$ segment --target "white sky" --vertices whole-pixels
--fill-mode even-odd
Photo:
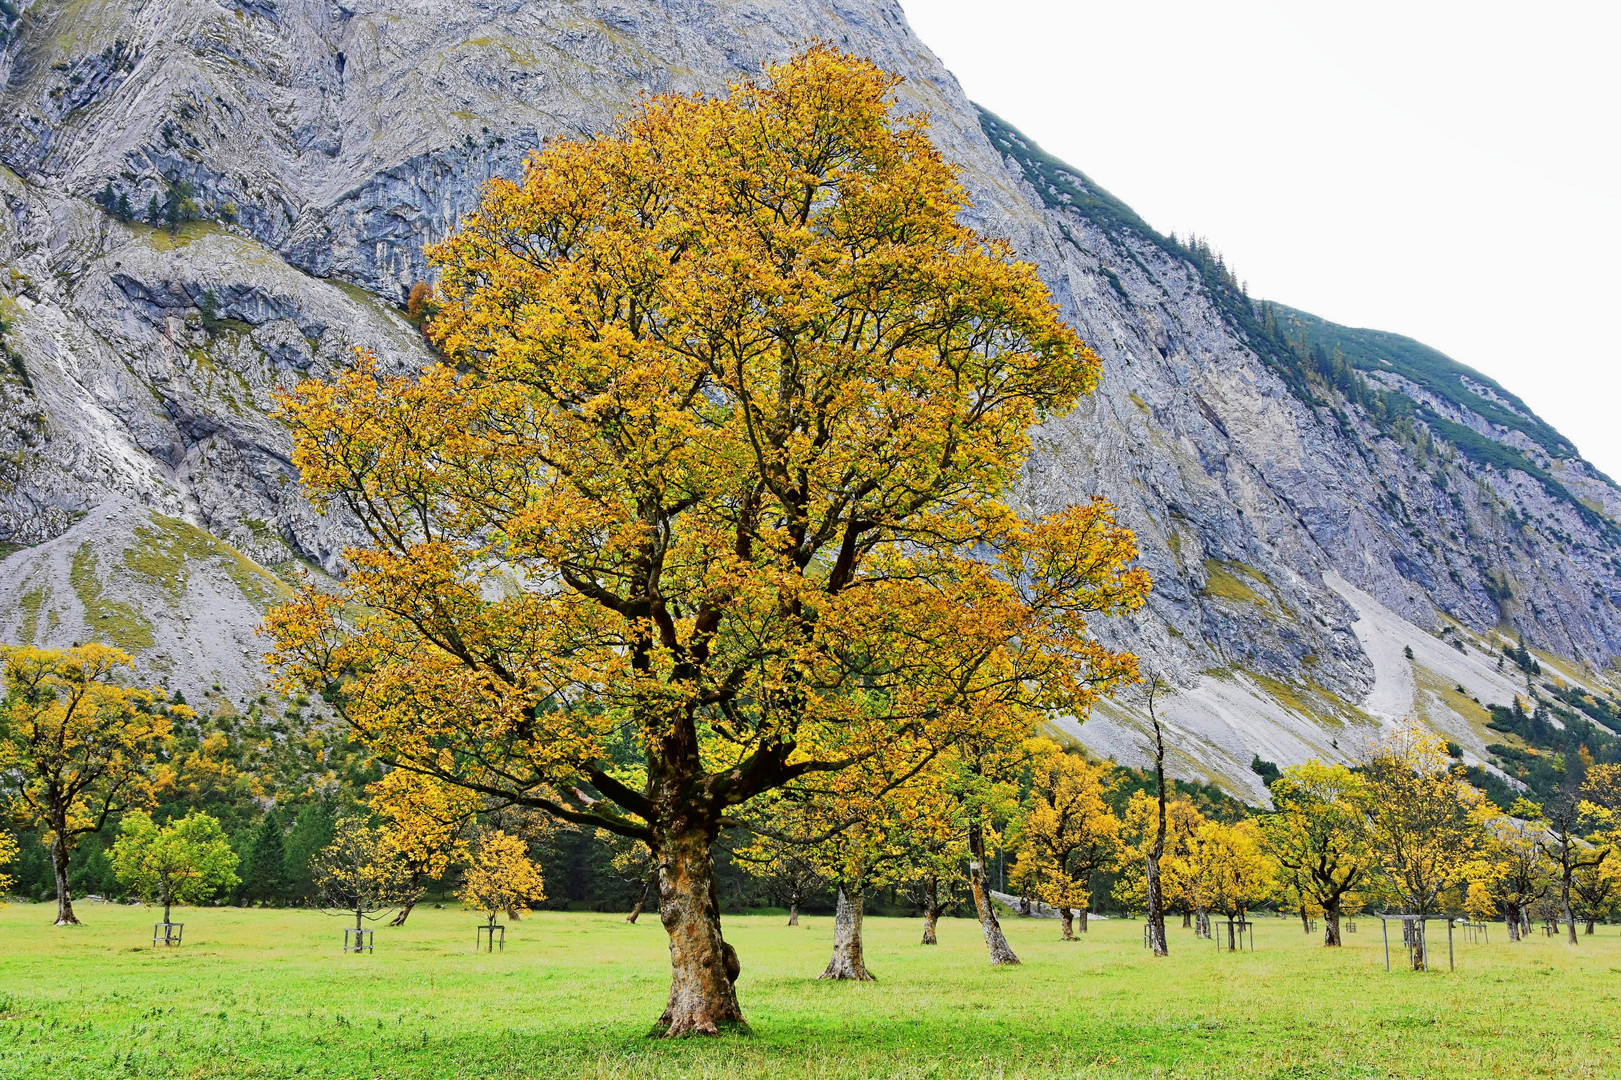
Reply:
[[[1621,2],[1456,3],[1433,0],[1361,0],[1357,3],[1256,0],[901,0],[913,29],[958,77],[969,95],[1135,208],[1156,229],[1206,237],[1257,295],[1343,323],[1404,333],[1494,377],[1572,440],[1588,459],[1621,483],[1621,325]]]

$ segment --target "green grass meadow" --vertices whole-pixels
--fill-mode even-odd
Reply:
[[[54,905],[15,904],[0,911],[0,1078],[355,1078],[816,1078],[1229,1077],[1269,1079],[1333,1077],[1621,1077],[1621,931],[1607,926],[1575,948],[1542,936],[1510,946],[1494,925],[1491,944],[1458,944],[1456,973],[1384,972],[1378,921],[1364,919],[1344,950],[1323,950],[1291,920],[1263,920],[1252,952],[1229,955],[1173,926],[1170,958],[1155,961],[1140,948],[1142,922],[1098,922],[1081,943],[1061,943],[1056,922],[1008,919],[1005,928],[1024,965],[992,970],[973,921],[943,920],[938,947],[921,947],[917,921],[872,917],[865,925],[873,985],[817,981],[831,943],[832,917],[806,917],[793,929],[778,915],[727,918],[726,931],[744,963],[738,991],[753,1034],[666,1042],[645,1037],[668,989],[666,939],[654,916],[632,927],[613,914],[538,913],[509,928],[505,953],[473,952],[475,915],[456,909],[418,909],[404,929],[377,928],[375,955],[341,954],[341,920],[305,910],[184,909],[186,944],[176,950],[150,947],[152,909],[85,903],[80,928],[53,928]]]

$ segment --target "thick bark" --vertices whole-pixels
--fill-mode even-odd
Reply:
[[[57,892],[58,910],[55,925],[80,925],[79,921],[74,913],[71,902],[68,872],[69,853],[63,836],[64,828],[57,826],[51,848],[51,854]]]
[[[1589,916],[1585,921],[1585,935],[1593,935],[1595,931],[1595,924],[1596,920]]]
[[[1073,913],[1071,909],[1067,907],[1060,907],[1059,910],[1062,927],[1062,940],[1067,941],[1071,941],[1075,940],[1073,929]]]
[[[1520,916],[1518,908],[1512,904],[1505,904],[1505,920],[1509,941],[1516,942],[1520,940]]]
[[[404,925],[414,909],[417,899],[413,898],[405,900],[398,912],[388,925],[392,927],[399,927]]]
[[[799,926],[799,905],[797,900],[791,903],[787,926]]]
[[[1309,935],[1312,930],[1307,910],[1303,904],[1299,911],[1302,922],[1304,934]]]
[[[710,849],[713,837],[706,831],[678,818],[673,829],[657,831],[654,846],[659,858],[659,914],[668,935],[672,968],[672,983],[667,1007],[655,1030],[668,1037],[696,1034],[718,1034],[722,1026],[744,1024],[733,986],[740,970],[735,951],[722,937]]]
[[[838,886],[834,941],[832,956],[820,978],[836,980],[875,981],[875,977],[869,973],[864,964],[862,929],[864,910],[864,892],[858,880],[853,883],[840,882]]]
[[[930,876],[925,890],[924,911],[924,929],[922,941],[922,945],[933,945],[937,943],[937,935],[936,930],[940,907],[938,900],[938,877]]]
[[[1008,944],[1001,929],[992,905],[984,869],[984,850],[983,835],[978,824],[974,821],[969,827],[970,865],[970,884],[978,916],[990,956],[992,965],[1016,965],[1020,962]]]
[[[1079,931],[1084,934],[1088,932],[1088,909],[1084,907],[1077,909],[1077,919]]]
[[[1338,901],[1326,905],[1324,913],[1325,936],[1324,941],[1325,947],[1337,947],[1342,945],[1341,932],[1341,911]]]

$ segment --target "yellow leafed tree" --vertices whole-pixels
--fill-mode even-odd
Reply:
[[[1082,932],[1086,932],[1093,874],[1114,862],[1120,842],[1120,822],[1105,800],[1109,765],[1090,762],[1077,753],[1068,752],[1049,739],[1036,739],[1031,742],[1031,790],[1018,838],[1018,852],[1011,877],[1022,892],[1060,910],[1063,940],[1074,940],[1074,914],[1079,913]]]
[[[1369,844],[1381,864],[1383,883],[1411,915],[1434,915],[1443,891],[1466,882],[1485,840],[1485,825],[1493,810],[1478,790],[1468,783],[1445,750],[1445,740],[1409,723],[1372,748],[1362,764],[1361,774],[1367,789],[1367,816]],[[1420,935],[1411,952],[1415,969],[1424,967],[1426,951]],[[1422,936],[1424,923],[1419,922],[1416,930]]]
[[[1324,916],[1324,946],[1336,947],[1342,944],[1340,923],[1346,897],[1376,869],[1367,828],[1367,790],[1362,778],[1342,765],[1313,761],[1287,768],[1270,787],[1277,811],[1260,822],[1269,854],[1279,863],[1280,875],[1293,889],[1305,914],[1314,908]]]
[[[63,651],[26,647],[0,649],[7,694],[0,712],[0,776],[14,783],[14,802],[23,817],[39,824],[49,848],[57,885],[57,925],[77,924],[69,891],[68,868],[71,851],[84,836],[101,831],[111,817],[150,802],[155,786],[173,778],[158,765],[156,754],[170,736],[170,716],[191,716],[186,706],[167,706],[151,691],[124,686],[116,680],[131,667],[131,658],[121,651],[92,643]]]
[[[1100,500],[1024,521],[1003,501],[1040,419],[1066,413],[1097,384],[1101,363],[1061,321],[1034,268],[958,222],[966,197],[918,118],[893,112],[894,76],[820,45],[717,98],[652,97],[596,139],[550,142],[517,182],[492,181],[479,209],[429,254],[440,275],[430,332],[448,360],[410,377],[387,376],[365,357],[331,383],[306,382],[281,399],[305,487],[318,505],[343,504],[370,535],[338,592],[307,591],[269,617],[286,677],[330,695],[369,748],[398,767],[648,843],[660,863],[660,911],[671,941],[672,987],[661,1025],[672,1036],[741,1022],[713,887],[711,847],[739,806],[804,776],[840,771],[900,744],[932,754],[957,732],[1024,727],[1050,708],[1081,716],[1099,693],[1134,677],[1135,659],[1096,643],[1087,619],[1137,607],[1149,586],[1132,537]]]
[[[545,898],[542,873],[529,857],[528,846],[521,838],[497,831],[484,834],[478,842],[473,858],[464,875],[463,883],[457,895],[465,904],[488,913],[490,926],[495,925],[497,913],[503,910],[522,912]]]

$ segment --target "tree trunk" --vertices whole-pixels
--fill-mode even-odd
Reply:
[[[1504,904],[1506,926],[1509,942],[1516,942],[1520,940],[1520,924],[1518,908],[1512,904]]]
[[[820,978],[836,980],[876,981],[866,968],[864,962],[862,931],[864,911],[864,892],[859,881],[848,885],[842,881],[838,884],[834,944],[831,958]]]
[[[1309,935],[1312,931],[1307,910],[1303,903],[1300,908],[1300,915],[1302,922],[1304,934]]]
[[[1208,940],[1212,937],[1208,913],[1202,908],[1197,908],[1194,913],[1194,929],[1196,937]]]
[[[634,925],[642,912],[644,905],[643,899],[639,897],[635,903],[631,911],[627,916],[625,920],[628,924]]]
[[[1168,956],[1168,944],[1166,940],[1160,882],[1158,857],[1151,853],[1146,857],[1147,913],[1149,943],[1154,956]]]
[[[1020,914],[1026,917],[1033,916],[1031,899],[1025,895],[1020,898]]]
[[[399,911],[394,918],[389,921],[388,926],[393,927],[404,926],[418,899],[412,898],[406,900],[402,905]]]
[[[1593,935],[1595,931],[1595,924],[1596,920],[1591,917],[1585,919],[1585,935]]]
[[[51,856],[57,891],[58,911],[55,925],[81,925],[72,908],[68,875],[69,854],[64,836],[64,827],[53,828],[54,836],[51,848]]]
[[[163,887],[163,895],[164,911],[163,922],[166,926],[171,923],[172,893],[172,889],[166,882]]]
[[[1060,907],[1059,910],[1062,927],[1062,940],[1067,941],[1071,941],[1076,940],[1073,931],[1073,913],[1071,909],[1067,907]]]
[[[1521,938],[1525,938],[1530,936],[1531,928],[1531,915],[1529,906],[1522,906],[1520,910]]]
[[[1423,920],[1413,920],[1409,924],[1412,928],[1411,946],[1412,968],[1415,971],[1427,971],[1427,926]]]
[[[1190,908],[1184,908],[1183,913],[1183,928],[1189,928],[1192,926],[1192,912]]]
[[[1561,904],[1562,912],[1568,931],[1568,944],[1573,945],[1578,944],[1576,925],[1570,901],[1571,880],[1568,872],[1562,880],[1561,897]]]
[[[1077,919],[1079,931],[1084,934],[1088,932],[1088,910],[1085,906],[1077,910]]]
[[[639,894],[631,912],[626,919],[627,923],[634,925],[639,917],[643,910],[648,893],[656,886],[656,870],[644,883],[643,889]]]
[[[744,1025],[734,986],[740,968],[735,951],[723,938],[710,849],[712,836],[678,817],[673,830],[655,834],[655,850],[659,859],[659,914],[670,941],[672,981],[667,1007],[655,1030],[668,1037],[696,1034],[718,1034],[722,1025]]]
[[[516,922],[521,920],[521,911],[515,906],[508,906],[505,910],[507,916],[510,922]]]
[[[924,928],[922,945],[933,945],[937,943],[937,923],[940,907],[938,900],[938,876],[930,875],[925,891],[924,906]]]
[[[1337,947],[1342,945],[1341,932],[1341,912],[1338,900],[1325,905],[1324,912],[1325,935],[1324,942],[1325,947]]]
[[[990,956],[992,965],[1017,965],[1019,961],[1006,940],[993,909],[984,870],[984,852],[983,835],[977,822],[972,822],[969,827],[970,865],[970,884],[978,916]]]
[[[787,926],[798,926],[800,913],[799,908],[799,901],[796,899],[791,902],[789,916]]]

